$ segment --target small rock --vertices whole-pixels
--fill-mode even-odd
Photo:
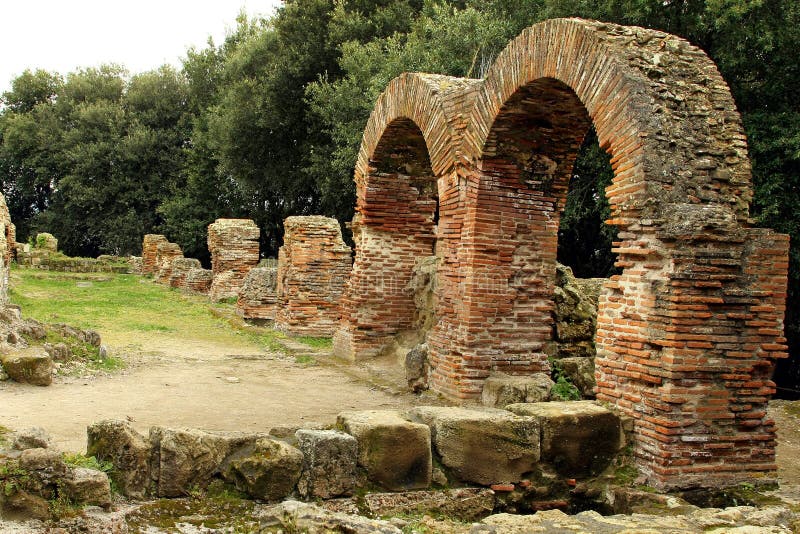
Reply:
[[[78,467],[71,470],[71,472],[64,480],[61,486],[62,490],[67,497],[73,501],[80,504],[86,504],[99,506],[108,509],[111,505],[111,494],[110,483],[107,475],[100,471],[92,469]]]
[[[429,372],[428,355],[428,347],[425,343],[416,346],[407,353],[405,359],[405,369],[407,382],[412,391],[417,392],[428,389],[428,376]]]
[[[46,449],[52,445],[52,440],[49,434],[41,427],[33,427],[19,431],[15,433],[12,448],[16,450],[22,450],[39,448]]]
[[[540,402],[548,400],[554,383],[547,374],[542,373],[526,376],[514,376],[501,373],[494,373],[485,381],[482,393],[481,401],[484,406],[502,408],[508,404],[523,402]]]
[[[46,343],[42,346],[54,361],[64,361],[68,359],[72,354],[70,348],[64,343],[58,343],[54,344]]]
[[[337,424],[358,441],[358,463],[367,470],[368,477],[373,481],[392,491],[427,488],[430,484],[432,471],[431,432],[426,425],[410,422],[403,418],[399,412],[388,410],[374,410],[370,411],[344,412],[339,414]]]
[[[369,493],[364,496],[364,504],[371,516],[378,517],[400,515],[418,515],[427,514],[437,516],[456,517],[461,521],[475,521],[487,516],[493,511],[495,503],[494,491],[486,488],[460,488],[441,491],[417,491],[394,493]]]
[[[40,496],[32,494],[23,490],[17,490],[8,495],[3,496],[0,500],[0,507],[1,515],[5,519],[20,521],[31,519],[45,520],[50,518],[49,504],[47,500]]]
[[[354,534],[402,534],[401,530],[387,521],[370,519],[357,515],[350,515],[342,513],[332,512],[311,504],[294,501],[285,501],[264,512],[261,526],[264,531],[273,531],[276,527],[285,529],[290,532],[306,532],[313,533],[344,532]]]
[[[87,429],[87,456],[94,456],[100,461],[110,461],[114,467],[110,475],[120,493],[128,497],[139,499],[144,498],[150,481],[150,445],[141,434],[136,431],[129,422],[120,420],[106,420],[92,424]]]

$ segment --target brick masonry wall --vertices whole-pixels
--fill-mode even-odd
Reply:
[[[275,317],[276,327],[292,334],[314,336],[331,336],[337,327],[340,316],[340,301],[351,270],[351,249],[343,241],[339,224],[335,219],[319,216],[298,216],[287,218],[284,222],[284,243],[279,252],[277,272],[277,291],[279,303]]]
[[[11,222],[10,214],[4,196],[0,193],[0,304],[5,304],[8,299],[8,289],[9,267],[11,261],[15,255],[16,246],[15,237],[15,225]]]
[[[208,227],[208,245],[211,255],[212,269],[214,276],[209,293],[211,299],[217,301],[229,298],[237,298],[246,274],[259,262],[259,244],[260,230],[252,220],[246,219],[218,219]]]
[[[157,245],[156,261],[157,269],[155,273],[155,280],[159,283],[169,285],[173,270],[173,262],[177,259],[183,258],[183,253],[179,245],[171,242],[162,242]]]
[[[146,234],[143,239],[142,252],[142,273],[145,275],[155,275],[158,270],[159,266],[157,262],[158,248],[159,244],[169,242],[165,236],[156,234]]]
[[[277,283],[278,272],[277,267],[256,267],[249,271],[244,280],[236,305],[236,313],[246,319],[253,319],[274,320],[278,304]]]
[[[613,403],[635,420],[635,454],[641,471],[658,487],[717,485],[767,479],[774,474],[774,425],[766,416],[766,403],[775,386],[768,380],[776,359],[787,356],[782,330],[789,247],[787,237],[751,227],[749,204],[752,196],[745,135],[729,89],[708,57],[686,41],[663,32],[573,19],[556,19],[525,29],[498,57],[484,80],[458,80],[408,73],[391,82],[378,101],[365,131],[356,171],[357,203],[354,224],[357,253],[334,345],[338,355],[352,358],[374,356],[408,325],[414,311],[403,282],[411,273],[411,255],[429,255],[432,248],[442,259],[438,273],[436,323],[428,335],[434,389],[453,399],[476,399],[489,372],[500,370],[518,375],[548,369],[544,346],[551,339],[557,229],[576,152],[590,124],[595,127],[601,146],[610,153],[615,178],[606,191],[620,238],[615,247],[622,273],[607,281],[600,296],[596,334],[598,399]]]
[[[187,272],[184,282],[184,288],[188,291],[205,294],[207,294],[210,290],[213,279],[213,274],[212,270],[199,268],[200,269],[193,269]]]
[[[177,257],[172,260],[171,269],[169,280],[169,286],[181,289],[186,289],[186,278],[188,273],[202,268],[201,263],[198,259],[190,258],[186,258],[182,257]]]

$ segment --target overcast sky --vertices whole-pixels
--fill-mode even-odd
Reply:
[[[242,7],[250,15],[260,14],[269,15],[282,3],[278,0],[0,0],[0,93],[10,89],[11,80],[26,70],[40,68],[65,74],[80,67],[92,67],[111,62],[124,65],[132,73],[154,69],[166,62],[178,66],[189,46],[204,47],[209,36],[213,37],[216,44],[220,44],[227,31],[235,27],[235,19]]]

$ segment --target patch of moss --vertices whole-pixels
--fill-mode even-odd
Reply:
[[[178,523],[192,525],[200,529],[222,529],[226,532],[237,533],[255,532],[259,530],[259,519],[254,515],[255,505],[252,501],[240,498],[225,488],[215,492],[201,492],[190,498],[174,499],[162,499],[142,505],[139,509],[127,516],[126,521],[131,533],[140,533],[153,532],[154,528],[164,532],[179,532]]]

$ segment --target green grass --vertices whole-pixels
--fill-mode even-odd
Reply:
[[[324,337],[300,336],[293,339],[301,343],[314,348],[328,350],[332,349],[332,338]]]
[[[311,355],[299,355],[295,357],[295,363],[297,363],[303,365],[313,365],[317,362],[316,361]]]
[[[11,271],[10,298],[12,302],[21,306],[24,316],[46,323],[64,323],[83,329],[91,329],[100,333],[104,342],[121,347],[141,342],[144,336],[168,336],[172,338],[206,340],[240,346],[254,342],[266,348],[274,348],[278,334],[245,335],[231,328],[226,321],[212,315],[207,298],[199,295],[188,295],[135,275],[104,273],[102,278],[93,279],[90,286],[77,283],[86,280],[86,274],[51,273],[14,266]]]

